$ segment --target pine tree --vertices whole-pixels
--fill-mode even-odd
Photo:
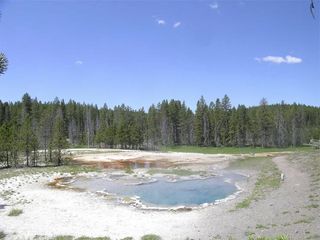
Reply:
[[[23,164],[30,166],[37,165],[42,159],[40,149],[44,149],[44,164],[55,160],[58,164],[62,164],[62,149],[66,147],[67,135],[71,146],[83,145],[108,147],[139,148],[146,146],[153,149],[161,145],[189,145],[196,144],[200,146],[243,146],[247,145],[268,147],[273,146],[284,147],[290,145],[299,146],[313,138],[320,139],[320,108],[316,107],[294,104],[268,105],[265,99],[262,100],[260,106],[247,108],[242,105],[232,109],[229,97],[225,95],[222,100],[218,99],[208,106],[203,97],[198,101],[195,113],[182,102],[178,100],[163,101],[156,105],[152,105],[146,114],[143,109],[135,110],[123,105],[110,109],[105,105],[100,110],[97,106],[77,103],[71,100],[65,105],[63,100],[56,99],[51,102],[42,103],[36,99],[33,99],[26,93],[21,100],[14,103],[0,102],[0,160],[3,166],[17,166]]]
[[[222,115],[220,133],[222,146],[223,144],[224,146],[228,145],[229,139],[229,134],[228,136],[229,130],[229,122],[231,110],[231,105],[230,98],[226,95],[224,95],[224,96],[221,103]]]
[[[161,143],[163,145],[170,145],[170,133],[169,128],[170,128],[169,124],[168,109],[168,102],[169,101],[165,100],[160,104],[159,108],[160,112],[159,116],[160,120],[160,125]]]
[[[147,137],[146,139],[148,148],[154,149],[155,147],[159,145],[161,141],[160,128],[160,116],[159,109],[156,108],[155,105],[153,105],[149,108],[147,116]]]
[[[46,163],[48,161],[47,152],[47,151],[49,147],[50,140],[52,136],[52,127],[53,123],[51,115],[49,111],[48,110],[43,112],[42,117],[40,121],[40,145],[41,147],[44,151],[44,159]]]
[[[271,136],[272,138],[272,116],[270,111],[267,106],[268,106],[267,100],[264,98],[263,98],[260,103],[260,106],[258,110],[258,115],[259,133],[260,143],[262,147],[267,147],[272,145]]]
[[[30,156],[32,152],[33,148],[34,134],[32,131],[31,123],[31,119],[30,116],[27,116],[24,120],[23,124],[20,130],[20,137],[21,135],[20,143],[20,147],[23,152],[24,152],[26,159],[26,165],[29,166],[30,166]]]
[[[239,120],[238,111],[234,108],[233,108],[230,115],[229,126],[229,130],[228,134],[229,138],[229,145],[233,146],[237,146],[238,145],[238,141],[239,135],[238,137],[239,129]]]
[[[285,147],[287,144],[287,132],[285,119],[283,114],[284,110],[284,106],[282,105],[277,108],[275,118],[275,125],[276,137],[275,142],[276,140],[277,147]]]
[[[200,146],[209,146],[210,142],[210,138],[209,140],[210,134],[210,129],[208,111],[208,107],[203,97],[203,95],[197,103],[197,106],[195,114],[195,124],[194,122],[195,130],[195,134],[196,144]]]
[[[248,127],[249,119],[247,112],[247,108],[243,105],[239,105],[241,106],[238,106],[237,113],[238,117],[236,134],[237,138],[237,145],[243,147],[241,146],[245,146],[247,138]]]
[[[304,141],[304,130],[305,120],[304,111],[302,107],[295,104],[294,104],[292,108],[293,109],[292,118],[292,144],[293,146],[297,146],[301,145]]]
[[[11,128],[7,122],[0,127],[0,163],[5,163],[6,167],[10,167],[11,163],[10,160],[12,155],[14,151],[14,145],[15,143],[13,130],[12,126]]]
[[[53,137],[51,145],[54,150],[54,151],[56,154],[56,161],[58,166],[62,164],[62,150],[66,148],[68,145],[68,143],[66,139],[65,132],[64,120],[62,116],[62,112],[61,109],[59,109],[54,123],[53,132]]]
[[[218,98],[213,106],[212,121],[214,125],[213,129],[214,145],[218,147],[219,147],[222,145],[221,136],[221,130],[223,127],[223,111],[220,99]]]

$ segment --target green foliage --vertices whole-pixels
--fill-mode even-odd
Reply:
[[[266,99],[263,98],[260,103],[260,106],[257,112],[258,121],[259,133],[260,144],[262,148],[263,147],[270,146],[272,141],[272,136],[273,122],[272,115],[270,110],[271,109],[266,106],[268,105]]]
[[[154,234],[149,234],[147,235],[143,235],[145,236],[141,237],[141,240],[159,240],[163,239],[159,236]]]
[[[55,151],[57,165],[61,165],[62,163],[62,149],[66,148],[68,145],[65,135],[65,129],[64,122],[62,114],[58,114],[53,128],[53,136],[51,144],[51,147],[56,150]]]
[[[63,149],[69,146],[103,147],[131,149],[148,149],[157,150],[161,147],[169,146],[163,150],[209,153],[247,153],[285,151],[297,150],[288,146],[299,146],[319,137],[320,129],[320,108],[294,104],[284,104],[268,105],[264,99],[259,107],[246,107],[242,105],[232,108],[230,98],[226,95],[221,99],[217,99],[208,105],[202,96],[198,102],[195,113],[179,100],[165,100],[158,104],[150,107],[147,113],[142,109],[136,110],[124,105],[117,106],[110,110],[106,105],[99,109],[97,106],[77,103],[71,100],[67,103],[56,98],[53,102],[40,103],[37,99],[32,99],[28,94],[24,94],[21,101],[13,103],[0,101],[0,167],[15,166],[33,166],[53,164],[59,165],[63,163]],[[263,146],[269,148],[253,148]],[[280,149],[270,147],[282,147]]]
[[[23,212],[23,210],[21,209],[12,209],[8,214],[8,216],[18,216],[22,214]]]
[[[207,146],[210,144],[209,139],[209,118],[208,107],[203,97],[203,95],[197,103],[197,107],[195,113],[195,124],[194,122],[195,130],[195,143],[200,146]]]
[[[9,167],[14,160],[18,150],[17,143],[16,135],[16,131],[14,126],[10,126],[7,122],[0,127],[0,164],[5,162],[6,167]]]

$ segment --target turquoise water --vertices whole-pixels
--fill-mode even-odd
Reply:
[[[104,191],[110,193],[114,193],[121,196],[139,196],[141,201],[147,205],[166,206],[178,206],[182,205],[187,206],[193,206],[205,203],[211,203],[217,200],[223,199],[234,193],[238,190],[234,183],[236,181],[240,180],[245,177],[235,174],[228,174],[221,176],[217,176],[205,179],[197,179],[173,182],[169,182],[164,178],[157,178],[156,182],[137,185],[127,185],[120,181],[112,181],[100,178],[86,179],[78,179],[73,184],[74,186],[88,189],[92,191]]]

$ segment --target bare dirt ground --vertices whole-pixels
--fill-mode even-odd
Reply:
[[[220,206],[217,208],[207,209],[202,216],[206,219],[212,216],[219,216],[210,220],[204,221],[203,232],[211,226],[211,231],[221,236],[232,236],[238,239],[245,239],[245,235],[253,233],[257,236],[272,236],[284,234],[288,235],[290,239],[318,239],[320,236],[320,222],[319,209],[308,208],[311,203],[307,197],[311,194],[310,187],[310,180],[307,172],[300,172],[299,168],[289,161],[286,156],[273,157],[273,160],[284,174],[285,178],[279,189],[272,191],[263,199],[253,203],[249,208],[239,209],[233,212],[228,212],[230,206]]]
[[[0,230],[8,234],[6,239],[33,239],[37,234],[50,237],[58,235],[87,236],[95,237],[100,236],[108,236],[115,240],[130,236],[137,240],[143,235],[152,233],[159,235],[164,239],[232,239],[247,239],[247,235],[252,233],[256,236],[273,236],[286,233],[291,239],[320,239],[319,192],[319,186],[314,184],[310,171],[302,164],[290,159],[285,155],[272,158],[280,170],[284,173],[285,179],[278,189],[267,193],[264,198],[251,204],[248,208],[236,209],[236,205],[250,194],[254,186],[258,173],[253,171],[243,171],[251,176],[248,181],[240,183],[244,191],[238,198],[205,208],[188,212],[158,211],[147,211],[128,206],[115,205],[107,202],[103,197],[88,193],[53,189],[45,185],[60,174],[41,174],[28,176],[18,176],[0,181],[0,204],[10,205],[0,211]],[[83,160],[98,161],[104,159],[110,160],[138,159],[178,161],[187,162],[196,160],[197,163],[215,163],[218,168],[225,167],[228,162],[239,157],[228,155],[212,155],[181,153],[153,153],[137,151],[126,152],[115,152],[108,154],[98,152],[94,154],[84,153],[78,153],[77,160]],[[23,213],[15,217],[9,217],[8,212],[13,208],[23,209]],[[10,191],[14,192],[5,196]],[[309,197],[314,195],[314,199]]]
[[[139,161],[162,162],[166,162],[171,164],[175,164],[175,163],[180,165],[187,164],[197,165],[198,164],[214,164],[219,168],[223,167],[231,160],[239,158],[239,156],[232,155],[228,154],[212,154],[190,153],[163,152],[159,152],[127,150],[93,150],[87,149],[81,150],[75,149],[71,149],[67,151],[72,153],[74,157],[72,158],[76,161],[88,163],[93,162],[105,163],[119,161]]]

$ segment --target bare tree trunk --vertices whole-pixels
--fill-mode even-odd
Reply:
[[[9,151],[6,151],[6,159],[7,167],[9,167]]]
[[[26,150],[27,166],[29,167],[29,150]]]

